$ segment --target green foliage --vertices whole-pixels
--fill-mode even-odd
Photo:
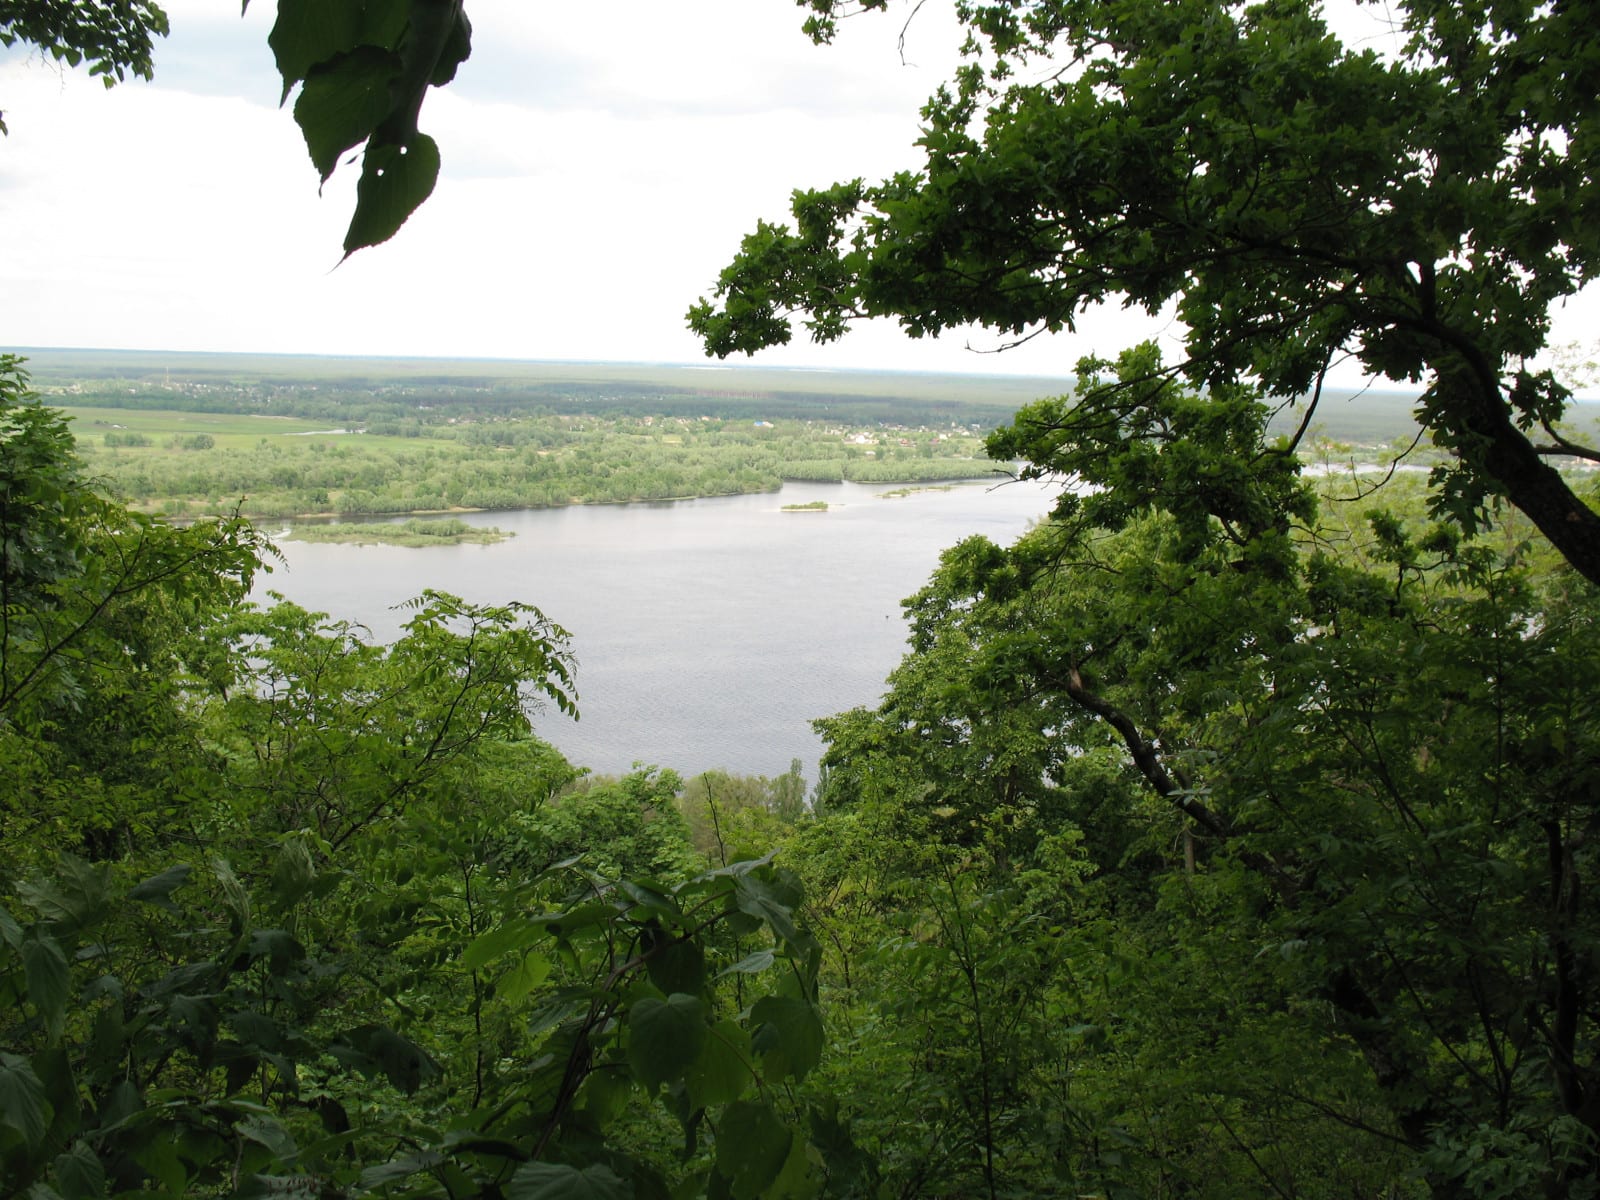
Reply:
[[[394,645],[294,605],[242,606],[263,545],[238,516],[180,529],[130,513],[88,483],[60,416],[39,406],[11,357],[0,368],[0,1163],[6,1191],[71,1200],[128,1195],[669,1196],[1590,1196],[1600,1190],[1593,849],[1600,841],[1600,602],[1594,513],[1540,456],[1582,450],[1557,425],[1568,396],[1523,362],[1543,345],[1547,308],[1596,268],[1590,149],[1595,44],[1575,7],[1404,5],[1407,47],[1391,60],[1341,47],[1307,4],[1009,2],[961,6],[973,58],[925,112],[925,172],[796,195],[794,230],[762,225],[693,320],[719,354],[788,339],[791,309],[827,340],[859,316],[896,315],[916,334],[971,320],[1013,333],[1069,326],[1087,304],[1179,305],[1189,359],[1169,369],[1149,347],[1082,364],[1075,396],[1030,404],[989,449],[1074,483],[1052,520],[1012,547],[964,541],[908,605],[913,640],[882,704],[823,721],[830,752],[809,815],[798,767],[773,781],[655,771],[594,781],[529,735],[529,703],[576,704],[565,634],[535,609],[424,593]],[[447,0],[285,4],[272,43],[318,172],[367,145],[347,252],[389,237],[432,186],[438,154],[415,124],[422,97],[467,55],[466,18]],[[614,482],[618,496],[674,484],[757,489],[783,473],[940,477],[931,441],[824,452],[791,429],[682,420],[672,431],[640,422],[599,455],[587,421],[476,424],[457,438],[560,494],[563,470],[598,479],[650,456],[651,474]],[[1307,392],[1340,354],[1428,384],[1419,417],[1447,455],[1420,514],[1415,490],[1336,505],[1308,485],[1267,397]],[[404,498],[350,473],[316,477],[262,447],[274,487],[308,503],[442,507],[457,486],[415,412],[383,413],[410,452]],[[1482,536],[1503,494],[1554,544],[1528,547],[1509,519]],[[844,6],[807,0],[824,41]],[[153,462],[159,450],[123,444],[117,461]],[[731,468],[683,454],[704,439]]]
[[[283,100],[300,87],[293,111],[313,162],[325,183],[345,153],[364,146],[356,207],[344,241],[345,255],[388,240],[432,192],[441,164],[436,143],[417,128],[420,111],[428,87],[446,85],[470,52],[471,26],[460,0],[281,0],[269,40],[284,84]]]
[[[582,779],[544,808],[529,828],[537,838],[544,864],[565,860],[581,860],[586,868],[607,876],[643,877],[677,882],[690,872],[693,862],[687,854],[688,831],[674,801],[683,784],[675,772],[640,768],[620,779]]]
[[[787,478],[824,478],[862,481],[967,478],[994,473],[975,437],[946,438],[929,459],[865,459],[837,424],[785,422],[766,432],[688,419],[500,416],[496,420],[416,430],[402,441],[375,432],[379,424],[335,437],[262,437],[260,422],[246,421],[243,433],[219,422],[216,446],[203,454],[170,452],[208,434],[174,434],[168,448],[118,446],[116,454],[96,457],[95,465],[131,501],[185,515],[234,510],[265,518],[331,512],[354,514],[555,506],[586,502],[621,502],[777,490]],[[188,429],[187,417],[125,417],[154,429],[175,422]],[[428,534],[436,527],[417,525],[416,534]]]
[[[562,904],[531,916],[513,909],[460,950],[458,967],[471,972],[476,1020],[500,1009],[517,1017],[506,1028],[522,1064],[481,1083],[473,1105],[430,1134],[434,1148],[365,1170],[363,1183],[409,1194],[438,1194],[440,1177],[475,1190],[504,1186],[529,1195],[562,1195],[629,1185],[635,1194],[663,1194],[668,1161],[646,1147],[675,1126],[685,1167],[674,1168],[693,1189],[752,1184],[762,1192],[786,1177],[805,1196],[814,1168],[806,1156],[772,1158],[771,1143],[804,1146],[795,1111],[780,1090],[783,1081],[804,1078],[820,1049],[821,1025],[814,1011],[815,944],[793,922],[795,890],[786,874],[760,862],[745,862],[669,885],[611,880],[588,872],[575,874],[581,889]],[[746,959],[730,969],[746,1004],[730,1002],[719,966],[762,930],[767,931],[765,967],[752,968]],[[564,862],[549,876],[527,877],[513,892],[523,905],[573,866]],[[769,1136],[754,1144],[730,1132],[754,1120]],[[773,989],[762,996],[747,995],[760,977]],[[642,1120],[652,1107],[668,1124]]]
[[[42,854],[141,839],[206,771],[196,746],[194,723],[179,702],[186,670],[209,656],[197,637],[223,609],[244,598],[265,545],[248,525],[234,517],[177,528],[129,512],[99,496],[83,475],[63,420],[27,392],[15,360],[7,360],[0,382],[0,703],[0,755],[9,783],[0,797],[0,820],[10,848],[0,879],[25,868]]]
[[[65,403],[104,406],[125,414],[147,409],[299,417],[316,421],[307,430],[339,426],[403,434],[409,429],[543,416],[673,419],[720,430],[722,421],[825,421],[852,429],[904,429],[924,426],[949,432],[991,428],[1037,392],[1038,383],[1024,378],[905,375],[882,371],[830,373],[823,391],[811,375],[778,369],[735,366],[717,374],[714,390],[693,369],[622,364],[301,358],[282,356],[159,354],[159,363],[138,352],[49,350],[34,353],[30,363],[41,390]],[[1403,415],[1383,426],[1382,439],[1416,431]],[[1381,411],[1378,405],[1353,401],[1362,428]]]
[[[175,867],[133,885],[119,884],[110,868],[69,858],[23,887],[17,916],[0,910],[0,992],[6,996],[0,1083],[9,1135],[0,1139],[7,1191],[49,1190],[63,1196],[154,1194],[175,1196],[243,1183],[259,1173],[328,1169],[350,1138],[339,1135],[332,1108],[313,1121],[299,1102],[305,1064],[336,1059],[411,1091],[435,1068],[412,1044],[377,1026],[345,1028],[318,1019],[318,1002],[331,963],[318,961],[285,929],[256,925],[246,893],[224,864],[217,864],[206,906],[181,905],[176,897],[196,884],[189,867]]]
[[[44,588],[69,574],[84,551],[79,528],[85,515],[94,508],[94,499],[81,476],[65,420],[60,413],[44,407],[28,388],[28,378],[18,358],[9,355],[0,357],[0,481],[0,581],[6,618],[43,598]]]
[[[931,583],[908,603],[913,645],[880,709],[827,719],[825,818],[799,867],[819,901],[816,925],[852,965],[841,982],[861,1023],[882,1022],[898,997],[948,1013],[935,1027],[965,1029],[947,1045],[912,1029],[837,1067],[848,1095],[858,1071],[896,1078],[930,1144],[972,1147],[948,1166],[993,1195],[1049,1172],[1064,1194],[1150,1195],[1177,1179],[1189,1195],[1349,1195],[1413,1186],[1446,1195],[1591,1194],[1600,1138],[1587,1117],[1590,990],[1583,968],[1600,932],[1582,897],[1600,727],[1593,705],[1595,591],[1568,571],[1530,572],[1538,558],[1513,541],[1503,552],[1407,514],[1369,498],[1364,521],[1341,511],[1324,520],[1291,457],[1263,457],[1253,444],[1264,410],[1223,393],[1201,405],[1166,385],[1153,389],[1137,353],[1114,379],[1085,384],[1077,406],[1039,404],[995,438],[1040,471],[1073,472],[1086,486],[1011,550],[974,538],[949,551]],[[857,1125],[904,1191],[934,1188],[899,1150],[910,1131],[860,1113]],[[1143,437],[1096,418],[1104,388],[1138,386]],[[962,1080],[985,1084],[956,1114],[940,1107]]]
[[[108,868],[67,859],[24,889],[21,917],[0,908],[0,993],[6,1000],[0,1057],[0,1156],[9,1190],[41,1186],[75,1196],[80,1175],[96,1179],[93,1194],[182,1194],[222,1186],[270,1190],[327,1184],[417,1195],[439,1194],[438,1180],[485,1190],[506,1186],[540,1196],[614,1176],[657,1195],[666,1188],[657,1164],[628,1149],[629,1096],[660,1101],[698,1165],[697,1187],[731,1186],[743,1194],[815,1194],[815,1167],[783,1083],[805,1077],[821,1050],[821,1025],[814,1011],[815,946],[792,922],[793,883],[765,863],[742,863],[666,890],[587,877],[584,896],[534,916],[513,916],[453,950],[431,973],[435,987],[460,971],[471,979],[475,1028],[497,1013],[516,1015],[507,1051],[525,1060],[519,1071],[468,1072],[459,1049],[436,1056],[386,1023],[361,1020],[364,986],[349,955],[314,935],[328,925],[314,916],[340,889],[251,889],[220,863],[214,871],[213,918],[178,896],[196,882],[183,866],[127,887]],[[765,927],[773,932],[764,975],[774,987],[738,1012],[720,993],[717,961]],[[536,875],[512,889],[524,903],[549,887]],[[759,974],[745,960],[734,976],[748,991]],[[275,928],[256,923],[258,908],[288,922]],[[428,1148],[396,1153],[395,1136]],[[430,1110],[447,1117],[447,1128],[426,1123]]]
[[[235,663],[233,676],[213,682],[214,696],[205,709],[218,745],[240,768],[235,790],[240,824],[281,831],[310,830],[330,854],[416,798],[450,786],[456,763],[482,741],[528,737],[528,706],[546,700],[565,712],[576,710],[565,632],[529,605],[479,606],[442,593],[426,592],[409,606],[415,610],[398,642],[384,648],[363,640],[364,630],[280,600],[265,612],[240,608],[217,633]]]
[[[293,111],[316,169],[325,183],[342,156],[361,147],[363,162],[355,210],[344,240],[345,255],[387,241],[432,192],[441,165],[436,143],[417,128],[420,110],[428,88],[447,85],[470,53],[471,26],[461,0],[279,0],[276,20],[268,39],[283,81],[283,101],[299,88]],[[148,80],[153,76],[153,38],[168,34],[167,13],[151,0],[115,0],[109,4],[81,0],[5,0],[0,5],[0,45],[31,44],[73,67],[87,61],[91,75],[102,77],[108,88],[131,73]]]
[[[123,447],[146,447],[152,444],[149,437],[143,434],[134,432],[121,433],[115,432],[109,432],[104,435],[103,440],[105,445],[112,448]]]
[[[1185,542],[1198,553],[1219,523],[1232,541],[1258,550],[1270,542],[1287,552],[1281,540],[1291,520],[1307,521],[1315,510],[1309,487],[1299,478],[1299,462],[1291,445],[1265,446],[1269,410],[1247,389],[1219,387],[1198,398],[1163,374],[1155,346],[1147,344],[1124,353],[1115,365],[1088,358],[1078,365],[1079,393],[1070,400],[1042,400],[1021,410],[1011,425],[992,434],[987,447],[994,458],[1026,460],[1024,478],[1061,477],[1080,484],[1059,494],[1056,518],[1117,531],[1135,515],[1156,509],[1172,515]]]
[[[10,47],[22,43],[31,44],[54,59],[75,66],[88,62],[90,75],[100,77],[108,88],[124,80],[129,72],[148,81],[152,76],[153,40],[169,33],[166,12],[151,0],[119,0],[111,4],[80,0],[5,0],[0,3],[0,46]],[[8,131],[0,119],[0,135]]]
[[[704,862],[725,864],[785,845],[808,814],[801,761],[793,759],[788,773],[772,778],[761,776],[736,776],[720,770],[706,771],[689,780],[676,801],[685,821],[688,842]]]
[[[1556,428],[1571,397],[1553,377],[1526,365],[1545,346],[1551,304],[1574,293],[1600,266],[1600,233],[1592,213],[1595,159],[1586,150],[1596,112],[1597,51],[1579,11],[1533,4],[1402,3],[1390,54],[1339,42],[1312,0],[1241,6],[1206,0],[1154,5],[1142,0],[1012,0],[956,6],[968,28],[967,61],[923,110],[923,166],[872,186],[859,181],[795,193],[791,227],[761,223],[689,321],[717,356],[788,342],[796,313],[816,341],[834,340],[856,319],[891,315],[916,337],[974,322],[1013,337],[1070,328],[1083,311],[1110,302],[1158,313],[1175,304],[1187,355],[1175,370],[1206,397],[1242,385],[1278,397],[1317,396],[1330,363],[1353,359],[1374,374],[1428,385],[1416,415],[1450,462],[1435,474],[1434,508],[1470,532],[1483,522],[1490,497],[1508,497],[1583,575],[1600,583],[1600,518],[1546,461],[1553,454],[1600,458]],[[1101,416],[1137,426],[1144,381],[1131,379]],[[814,0],[813,35],[827,41],[841,12],[884,6]],[[1151,387],[1167,374],[1152,363]]]
[[[68,1197],[364,1191],[400,1195],[817,1195],[844,1134],[835,1120],[813,1141],[811,1111],[792,1091],[816,1071],[825,1044],[816,988],[821,951],[802,923],[799,880],[767,859],[699,869],[668,771],[593,782],[528,734],[529,704],[575,705],[565,634],[528,605],[481,606],[427,591],[394,644],[375,646],[355,627],[280,601],[263,611],[241,603],[257,545],[242,524],[218,550],[215,529],[177,530],[128,514],[83,483],[63,421],[28,398],[16,373],[8,375],[5,500],[7,611],[3,823],[8,872],[0,881],[0,1166],[7,1192]],[[130,741],[111,755],[98,744],[116,716]],[[774,791],[797,805],[799,775]]]

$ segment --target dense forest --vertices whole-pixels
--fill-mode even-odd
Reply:
[[[504,414],[492,420],[388,421],[331,429],[299,419],[215,416],[187,411],[73,408],[68,411],[86,463],[133,506],[175,517],[215,516],[236,511],[257,518],[554,507],[577,503],[610,503],[775,491],[786,481],[920,482],[993,476],[1001,467],[984,456],[981,438],[965,427],[854,426],[814,421],[757,421],[698,418]]]
[[[177,523],[130,506],[103,459],[179,461],[229,449],[201,428],[147,446],[131,418],[81,443],[9,354],[0,371],[0,1191],[34,1200],[209,1196],[592,1200],[777,1197],[1470,1198],[1600,1195],[1600,929],[1592,894],[1600,832],[1600,461],[1565,380],[1543,364],[1551,309],[1600,271],[1594,163],[1600,52],[1585,5],[1405,0],[1394,53],[1342,43],[1308,2],[1007,0],[959,7],[969,62],[924,108],[919,170],[794,193],[791,224],[760,223],[689,319],[715,355],[843,335],[854,320],[889,316],[920,336],[972,323],[1024,338],[1108,302],[1179,314],[1181,351],[1151,343],[1078,363],[1071,386],[1021,405],[983,443],[992,459],[1063,484],[1051,517],[1010,547],[969,538],[906,603],[912,638],[879,706],[826,717],[821,778],[678,777],[667,763],[597,779],[531,735],[529,711],[581,705],[570,638],[523,597],[485,606],[426,590],[390,645],[335,615],[245,602],[270,545],[237,511]],[[319,175],[358,150],[362,176],[345,252],[383,243],[429,195],[440,159],[417,114],[471,50],[464,7],[435,0],[282,2],[272,45]],[[1384,473],[1341,472],[1307,452],[1335,364],[1418,384],[1410,436]],[[162,10],[138,0],[111,7],[26,3],[0,8],[0,42],[23,41],[107,75],[147,74]],[[449,438],[412,429],[429,500],[451,501],[448,448],[519,427],[484,408]],[[677,454],[704,413],[667,409],[607,416],[638,453]],[[815,40],[884,1],[803,0]],[[295,475],[286,492],[352,486]]]

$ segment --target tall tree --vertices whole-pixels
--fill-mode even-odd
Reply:
[[[1111,302],[1156,313],[1172,303],[1185,326],[1186,359],[1171,369],[1199,387],[1247,382],[1279,397],[1316,396],[1328,368],[1347,359],[1394,379],[1426,383],[1417,415],[1452,462],[1436,473],[1436,506],[1473,528],[1493,495],[1511,499],[1585,577],[1600,582],[1600,518],[1549,462],[1561,454],[1600,459],[1559,427],[1571,397],[1550,374],[1527,365],[1546,345],[1551,305],[1574,294],[1600,267],[1596,138],[1600,136],[1600,53],[1587,4],[1419,0],[1393,5],[1399,24],[1391,50],[1346,47],[1329,29],[1315,0],[1244,4],[1212,0],[958,0],[969,34],[966,63],[924,108],[924,166],[871,186],[860,180],[794,194],[792,227],[761,223],[689,320],[715,356],[788,342],[797,314],[816,341],[835,340],[856,318],[892,317],[916,337],[972,321],[1018,338],[1069,328],[1089,308]],[[847,11],[885,8],[888,0],[805,0],[814,38],[828,40]],[[1131,410],[1143,384],[1124,389]]]
[[[1061,1120],[1133,1140],[1113,1147],[1087,1137],[1061,1152],[1076,1191],[1155,1195],[1163,1178],[1187,1178],[1183,1195],[1224,1195],[1371,1195],[1413,1178],[1437,1196],[1589,1195],[1600,1172],[1599,1006],[1590,969],[1600,932],[1588,895],[1600,745],[1594,701],[1596,590],[1564,569],[1543,572],[1515,535],[1494,549],[1399,508],[1322,514],[1292,455],[1256,451],[1268,409],[1224,388],[1199,398],[1170,383],[1140,389],[1142,439],[1061,442],[1064,401],[1027,408],[994,442],[1092,486],[1009,550],[975,537],[948,552],[935,578],[909,602],[912,647],[880,709],[828,719],[829,812],[991,859],[996,911],[1072,925],[1017,997],[1041,997],[1082,1040],[1059,1046],[1076,1083]],[[1118,384],[1148,377],[1153,349],[1125,355],[1114,382],[1085,384],[1066,418],[1089,423]],[[1354,1153],[1377,1172],[1366,1183],[1330,1182]],[[1020,1015],[973,981],[971,1011]],[[1027,1147],[996,1140],[996,1171],[1027,1163]],[[995,950],[987,979],[1026,965]],[[1041,852],[1052,844],[1074,851],[1063,863]],[[844,842],[825,822],[818,838]]]

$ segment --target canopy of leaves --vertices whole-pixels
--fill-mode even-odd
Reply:
[[[1595,589],[1562,570],[1544,574],[1514,538],[1494,549],[1374,500],[1318,499],[1291,457],[1259,447],[1266,406],[1220,391],[1204,401],[1150,378],[1147,350],[1086,366],[1079,396],[1026,408],[994,443],[1080,477],[1051,522],[1008,549],[975,537],[949,551],[931,583],[908,602],[913,646],[880,708],[827,719],[827,810],[808,883],[839,906],[821,925],[856,948],[852,990],[881,1014],[902,994],[948,1014],[938,1033],[878,1048],[861,1069],[896,1076],[927,1122],[971,1139],[996,1192],[1040,1170],[1036,1129],[1056,1129],[1054,1168],[1080,1192],[1146,1195],[1175,1175],[1193,1196],[1378,1194],[1410,1178],[1434,1195],[1587,1194],[1599,1177],[1595,1004],[1587,969],[1600,935],[1586,892],[1600,764]],[[966,1126],[939,1107],[959,1079],[967,1081]],[[884,1165],[915,1181],[917,1164],[886,1147]],[[867,1118],[858,1129],[897,1144],[892,1128]],[[1133,415],[1122,426],[1103,418],[1109,401]]]
[[[1197,387],[1247,384],[1286,398],[1314,392],[1329,366],[1351,359],[1373,373],[1426,384],[1418,415],[1455,462],[1437,478],[1436,507],[1471,529],[1490,495],[1507,495],[1587,578],[1600,581],[1600,519],[1545,461],[1553,455],[1599,456],[1558,429],[1569,395],[1552,377],[1525,364],[1546,345],[1550,308],[1600,271],[1594,166],[1600,56],[1583,6],[1418,1],[1396,6],[1401,25],[1388,52],[1342,45],[1311,0],[1244,5],[1213,0],[1005,0],[956,6],[969,29],[967,64],[924,108],[923,167],[871,186],[859,180],[794,195],[792,227],[761,223],[689,320],[715,356],[787,342],[797,314],[817,341],[837,339],[853,319],[887,316],[920,337],[972,321],[1020,338],[1070,327],[1088,307],[1111,303],[1158,313],[1175,304],[1188,355],[1176,369]],[[814,34],[827,38],[851,4],[812,0]]]
[[[147,80],[152,77],[153,39],[168,34],[168,19],[163,9],[151,0],[0,0],[0,47],[26,43],[73,67],[87,62],[90,74],[102,78],[107,88],[125,79],[128,72]],[[0,119],[0,134],[7,131]]]

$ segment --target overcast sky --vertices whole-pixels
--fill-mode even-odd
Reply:
[[[759,218],[782,219],[790,190],[915,166],[918,108],[954,64],[958,36],[941,5],[927,5],[907,29],[903,63],[897,44],[906,8],[847,22],[836,45],[817,49],[798,31],[803,14],[790,0],[595,0],[581,5],[482,0],[472,5],[473,52],[450,87],[429,93],[421,124],[440,144],[444,168],[433,196],[391,242],[336,266],[353,201],[355,167],[342,167],[322,193],[289,111],[277,108],[280,86],[265,39],[276,5],[258,0],[244,20],[231,0],[170,0],[172,35],[157,47],[155,83],[130,82],[113,89],[18,50],[0,52],[0,106],[11,132],[0,144],[0,345],[659,362],[702,361],[682,319]],[[795,343],[758,359],[773,364],[1064,375],[1083,352],[1110,353],[1142,337],[1175,332],[1113,311],[1084,325],[1081,334],[987,355],[1002,340],[981,331],[913,342],[888,326],[859,329],[831,348]]]

